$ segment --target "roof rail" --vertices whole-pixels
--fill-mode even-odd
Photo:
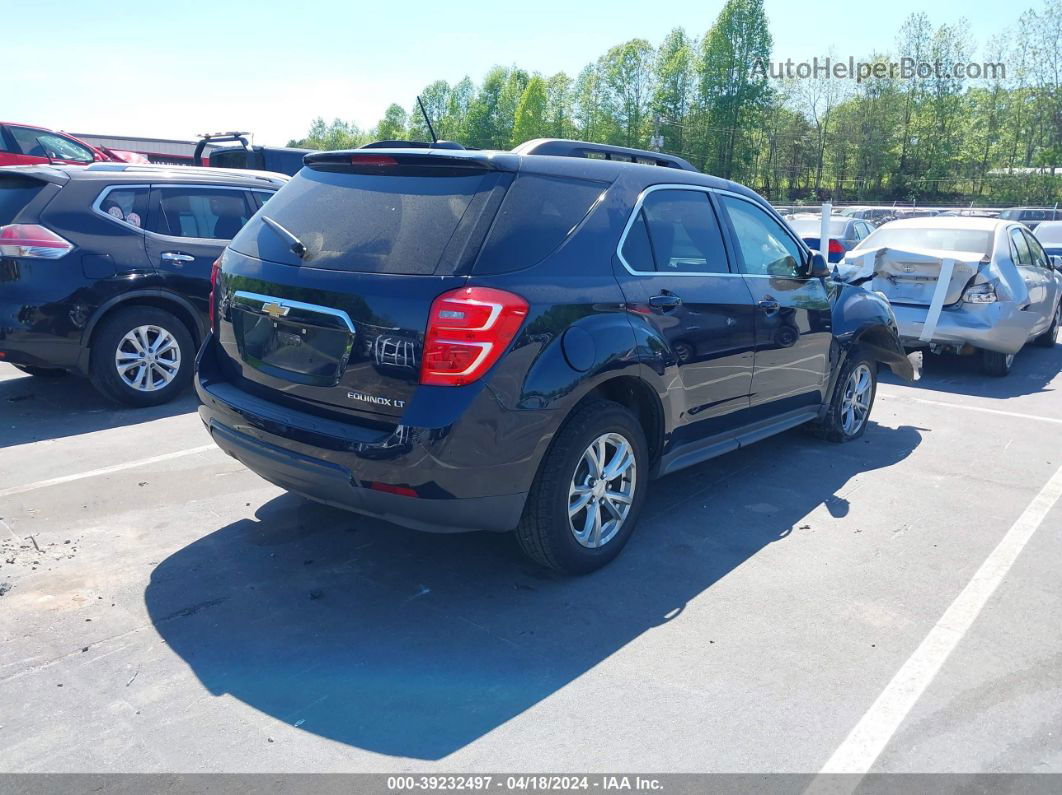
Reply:
[[[240,177],[250,180],[259,180],[265,182],[281,182],[286,181],[287,175],[277,173],[243,169],[212,168],[208,167],[155,164],[127,164],[108,162],[99,162],[83,167],[89,171],[104,171],[109,172],[170,174],[178,176],[222,176],[227,178]]]
[[[523,143],[513,149],[514,153],[526,155],[544,155],[568,157],[577,157],[639,163],[679,169],[697,172],[696,168],[686,160],[677,156],[646,150],[564,139],[535,139]]]

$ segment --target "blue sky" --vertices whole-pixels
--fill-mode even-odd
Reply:
[[[398,2],[392,15],[386,3],[358,4],[325,0],[305,4],[305,13],[294,12],[290,2],[226,0],[220,3],[146,2],[119,4],[57,0],[44,11],[38,0],[6,0],[5,19],[21,20],[3,43],[4,66],[0,73],[0,116],[7,121],[21,121],[76,132],[191,138],[203,131],[237,128],[254,132],[257,143],[280,144],[303,134],[314,116],[339,117],[370,127],[392,100],[410,107],[419,88],[438,77],[453,82],[468,74],[477,82],[493,64],[517,64],[531,71],[574,73],[609,47],[632,37],[646,38],[657,45],[670,28],[681,25],[692,35],[703,36],[722,6],[722,0],[667,0],[661,4],[623,0],[592,4],[553,0],[512,4],[513,12],[499,13],[497,2],[432,3]],[[906,15],[924,6],[912,0],[860,3],[766,0],[777,60],[806,58],[832,50],[841,57],[894,49],[895,34]],[[1005,20],[999,0],[938,0],[927,9],[934,24],[967,19],[978,50]],[[1014,20],[1033,0],[1011,7]],[[28,24],[44,12],[48,19],[35,27]]]

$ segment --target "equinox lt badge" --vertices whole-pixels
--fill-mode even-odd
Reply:
[[[405,400],[400,400],[377,396],[374,396],[354,391],[348,391],[347,395],[348,399],[361,401],[376,405],[380,405],[397,408],[404,408],[405,404]]]

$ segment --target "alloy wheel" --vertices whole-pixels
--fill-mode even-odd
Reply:
[[[173,335],[164,328],[154,325],[143,325],[132,329],[123,336],[115,352],[115,366],[120,378],[125,385],[139,392],[152,392],[164,388],[171,383],[181,367],[181,353],[179,344]]]
[[[842,428],[846,436],[851,436],[859,432],[868,417],[872,395],[873,378],[869,366],[861,362],[850,374],[845,385],[841,405],[841,414]]]
[[[625,437],[617,433],[608,433],[600,436],[589,445],[578,462],[570,484],[568,503],[569,526],[578,544],[588,548],[599,548],[610,542],[621,530],[630,512],[637,482],[637,465],[633,446]]]

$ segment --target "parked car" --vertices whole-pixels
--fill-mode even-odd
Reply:
[[[1023,224],[994,219],[945,217],[896,221],[875,231],[849,254],[840,270],[848,281],[862,283],[886,296],[893,305],[903,343],[910,348],[928,347],[940,352],[979,353],[985,373],[1004,377],[1010,370],[1017,352],[1030,340],[1043,347],[1054,346],[1060,321],[1062,289],[1062,260],[1049,258],[1040,243]]]
[[[146,163],[147,159],[137,153],[92,146],[70,135],[31,125],[0,122],[0,166],[50,164],[85,165],[96,162],[123,162]]]
[[[201,416],[217,445],[269,481],[309,498],[432,532],[515,531],[522,549],[537,562],[569,573],[588,572],[613,559],[630,537],[645,501],[649,480],[808,422],[832,441],[848,441],[864,433],[873,401],[879,360],[913,377],[886,300],[859,288],[826,289],[825,263],[806,248],[765,201],[746,187],[698,173],[686,161],[663,154],[569,141],[536,140],[509,152],[426,149],[359,150],[310,154],[305,168],[239,233],[222,256],[213,298],[215,323],[196,364]]]
[[[1062,221],[1046,221],[1039,224],[1034,231],[1034,235],[1043,247],[1048,256],[1055,256],[1062,257]]]
[[[875,227],[872,223],[859,219],[834,214],[829,220],[828,261],[832,263],[840,262],[845,254],[871,233]],[[785,219],[796,233],[812,251],[818,251],[820,246],[822,214],[798,214],[789,216]]]
[[[896,208],[890,207],[849,207],[840,211],[839,214],[868,221],[878,225],[894,220],[897,216]]]
[[[1038,224],[1044,221],[1053,221],[1062,220],[1062,210],[1046,208],[1019,207],[1006,209],[999,214],[1000,219],[1020,222],[1029,228],[1035,230]]]
[[[103,163],[89,166],[20,166],[0,168],[0,359],[32,375],[49,376],[72,372],[89,376],[97,388],[109,397],[132,406],[156,405],[170,399],[190,382],[195,352],[206,333],[211,264],[250,216],[287,180],[285,176]]]

